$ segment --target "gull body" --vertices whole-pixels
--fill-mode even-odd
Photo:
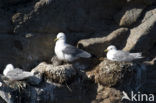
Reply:
[[[30,72],[24,71],[18,68],[13,68],[15,67],[11,64],[7,64],[6,68],[4,69],[3,74],[5,76],[9,79],[13,81],[16,80],[21,80],[25,79],[34,75],[34,74]]]
[[[116,50],[118,49],[113,45],[111,45],[106,49],[107,53],[107,59],[111,60],[112,61],[133,61],[134,60],[143,58],[141,53],[131,53],[124,51],[120,50]]]
[[[87,52],[77,48],[71,45],[66,43],[66,37],[64,33],[61,32],[57,34],[57,36],[56,41],[57,39],[55,46],[55,53],[58,59],[61,60],[69,62],[71,62],[80,58],[90,58],[91,56],[91,54]]]

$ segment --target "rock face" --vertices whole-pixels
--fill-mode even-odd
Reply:
[[[2,10],[0,8],[0,34],[4,34],[11,33],[13,29],[13,25],[12,27],[11,22],[9,19],[9,14],[8,14]]]
[[[56,66],[50,64],[44,63],[46,62],[41,63],[31,71],[35,74],[40,74],[35,76],[38,79],[32,78],[27,79],[29,80],[17,81],[10,81],[3,76],[1,74],[0,85],[0,97],[8,103],[14,103],[18,102],[21,103],[26,101],[30,103],[37,103],[35,102],[44,103],[50,102],[63,103],[80,103],[78,102],[87,103],[100,103],[98,102],[107,103],[121,103],[121,100],[122,94],[120,90],[129,91],[133,90],[134,88],[138,88],[140,89],[142,85],[136,80],[139,79],[140,81],[140,78],[136,78],[135,74],[139,73],[137,67],[139,66],[135,65],[132,65],[132,63],[125,63],[113,62],[106,59],[104,59],[95,69],[91,70],[86,73],[81,71],[82,70],[77,70],[73,66],[68,64]],[[132,82],[135,84],[128,84]],[[137,70],[134,72],[132,71]],[[131,80],[131,82],[128,81]]]
[[[41,83],[37,84],[34,84],[34,81],[24,81],[17,81],[11,82],[1,76],[0,83],[1,83],[0,90],[0,95],[4,101],[5,100],[8,103],[21,103],[26,101],[30,103],[37,103],[35,102],[42,103],[50,103],[54,102],[61,103],[78,103],[80,102],[85,103],[89,103],[95,98],[96,94],[96,84],[95,84],[87,79],[86,77],[85,79],[85,74],[79,73],[75,79],[73,77],[76,75],[76,72],[71,65],[67,65],[57,66],[55,67],[52,65],[44,63],[42,63],[32,70],[32,72],[37,73],[37,72],[42,74],[44,75],[41,79],[44,77],[44,78]],[[73,79],[73,81],[68,82],[70,78],[71,81]],[[18,98],[15,97],[19,96],[18,97]]]
[[[145,47],[147,51],[148,50],[152,47],[148,45],[154,45],[156,38],[154,31],[156,30],[156,14],[153,15],[146,20],[146,22],[144,22],[137,27],[132,29],[131,30],[130,36],[129,37],[127,41],[127,43],[124,49],[129,51],[130,50],[134,49],[134,50],[138,49],[136,50],[145,50]]]
[[[43,60],[46,60],[48,58],[50,59],[54,53],[53,49],[52,49],[54,45],[52,44],[54,43],[53,40],[54,38],[52,34],[42,36],[42,35],[29,34],[29,35],[33,35],[30,37],[21,37],[10,35],[0,35],[1,36],[0,39],[1,39],[0,42],[2,45],[0,46],[1,50],[0,57],[1,58],[0,61],[1,62],[0,67],[3,68],[6,64],[11,63],[15,65],[16,66],[24,68],[25,70],[29,70],[31,69],[27,69],[31,67],[38,62],[39,58]],[[28,36],[28,33],[27,35],[25,36]],[[2,70],[1,71],[2,73]]]
[[[130,8],[126,8],[124,9],[120,12],[114,17],[116,21],[119,25],[119,26],[123,26],[127,27],[130,26],[136,22],[137,22],[137,21],[141,15],[142,11],[143,11],[143,7],[137,7],[139,8],[132,7],[128,7]]]
[[[105,24],[106,20],[104,19],[111,19],[107,16],[109,16],[113,15],[114,12],[116,12],[116,8],[120,8],[121,6],[122,5],[116,1],[118,0],[107,0],[107,3],[105,3],[105,1],[100,0],[95,2],[94,0],[90,1],[77,0],[74,2],[70,0],[66,1],[62,0],[58,1],[50,0],[41,0],[37,2],[36,1],[35,5],[31,5],[32,7],[28,6],[33,9],[27,9],[28,7],[22,8],[25,10],[22,10],[28,12],[25,16],[24,14],[24,19],[17,21],[18,19],[12,20],[15,21],[17,24],[17,26],[15,26],[14,31],[16,33],[29,32],[33,32],[52,33],[56,33],[60,31],[69,31],[80,32],[78,31],[87,32],[95,32],[96,30],[96,26],[98,26],[98,30],[102,31],[104,27],[108,25]],[[112,12],[107,12],[106,7],[109,7]],[[18,12],[23,14],[24,13],[19,10]],[[99,18],[98,14],[102,16]],[[102,23],[101,20],[104,20]],[[115,6],[113,5],[114,3],[115,5]],[[24,29],[27,28],[27,30]],[[95,13],[96,11],[96,15]],[[93,24],[94,22],[94,26]],[[31,24],[31,28],[30,26]]]
[[[10,82],[10,81],[1,75],[0,76],[0,103],[56,103],[121,103],[122,91],[129,93],[131,90],[144,92],[147,93],[156,93],[155,85],[156,86],[155,68],[156,62],[155,63],[156,51],[156,24],[155,26],[156,18],[156,0],[73,0],[0,0],[0,72],[2,72],[7,63],[11,63],[17,67],[23,68],[24,70],[31,71],[36,73],[34,77],[27,80]],[[78,47],[83,49],[92,54],[92,58],[75,62],[77,63],[59,65],[63,63],[55,62],[54,51],[54,46],[55,44],[53,40],[58,32],[65,32],[67,35],[67,42]],[[142,52],[145,59],[142,61],[131,63],[124,63],[112,62],[102,58],[106,57],[104,51],[108,46],[114,44],[118,49],[122,49],[126,51],[137,52]],[[51,60],[53,64],[48,64]],[[48,63],[40,63],[44,61]]]
[[[99,57],[106,55],[104,53],[104,51],[107,47],[108,46],[112,44],[114,44],[120,48],[121,48],[125,45],[122,45],[126,42],[124,40],[128,37],[129,33],[129,29],[127,28],[120,28],[116,30],[111,33],[107,36],[102,38],[94,38],[81,40],[78,42],[78,46],[81,48],[82,48],[91,53]]]

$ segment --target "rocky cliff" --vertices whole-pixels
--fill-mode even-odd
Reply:
[[[121,101],[122,91],[126,91],[128,93],[131,91],[140,91],[146,93],[156,93],[156,88],[155,64],[156,52],[156,0],[78,0],[4,0],[0,0],[0,72],[2,72],[6,64],[11,63],[18,67],[28,71],[38,71],[37,79],[31,78],[27,80],[11,82],[2,75],[0,77],[0,102],[17,103],[96,103],[119,103],[125,101]],[[70,65],[65,64],[61,67],[52,65],[51,59],[54,55],[54,46],[55,44],[53,40],[58,32],[65,32],[67,35],[67,41],[71,44],[83,49],[94,55],[91,59],[83,61],[79,61],[78,64]],[[142,52],[145,58],[141,61],[132,63],[124,63],[112,62],[104,58],[106,55],[103,51],[110,44],[116,45],[117,48],[132,52]],[[44,61],[48,63],[40,63]]]

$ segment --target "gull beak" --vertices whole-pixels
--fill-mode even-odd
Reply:
[[[105,49],[104,52],[108,52],[108,49]]]
[[[55,38],[54,41],[55,42],[59,39],[57,38]]]

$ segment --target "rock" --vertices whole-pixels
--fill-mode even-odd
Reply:
[[[78,102],[85,103],[89,103],[95,98],[96,94],[96,86],[94,83],[87,80],[80,75],[79,75],[76,80],[72,82],[69,84],[63,85],[59,85],[55,83],[45,80],[40,83],[40,85],[36,85],[26,84],[29,82],[21,81],[15,81],[11,83],[3,78],[0,77],[0,81],[2,84],[2,86],[0,88],[0,96],[8,103],[12,102],[25,103],[25,101],[31,103],[37,103],[35,102],[42,103],[52,102],[61,103],[80,103]],[[46,69],[42,70],[41,70],[44,66],[43,63],[41,64],[40,64],[41,69],[38,71],[43,71]],[[58,75],[58,72],[54,72],[57,74],[54,75]],[[49,69],[47,66],[47,70]],[[50,65],[45,65],[48,66]],[[50,72],[52,72],[51,70]],[[70,73],[69,71],[68,73]],[[63,74],[62,72],[61,74]],[[71,77],[72,79],[72,76]],[[41,66],[42,65],[42,67]]]
[[[142,23],[146,22],[146,20],[148,20],[152,15],[156,14],[156,10],[154,6],[153,9],[150,10],[146,12],[144,17],[143,18],[141,22]]]
[[[16,5],[22,3],[30,2],[32,0],[13,0],[9,1],[4,1],[3,3],[6,5]]]
[[[122,48],[124,46],[125,40],[125,38],[126,40],[129,34],[129,29],[127,28],[120,28],[116,30],[111,33],[107,36],[102,38],[95,38],[80,40],[78,43],[78,47],[83,49],[91,53],[92,54],[96,55],[96,56],[100,57],[105,55],[104,51],[107,47],[108,46],[113,44],[117,46],[118,48]]]
[[[44,76],[40,73],[35,73],[34,76],[31,77],[26,80],[29,84],[34,85],[38,85],[42,82],[43,78],[41,77]]]
[[[98,102],[96,103],[121,103],[121,101],[122,93],[120,91],[113,88],[109,88],[107,87],[105,88],[104,88],[98,92],[97,97],[96,95],[96,100],[94,100]]]
[[[135,5],[138,4],[141,5],[139,4],[146,5],[147,6],[153,4],[151,3],[155,3],[155,0],[127,0],[128,4],[133,5],[131,4]]]
[[[42,85],[39,86],[41,87],[37,87],[29,85],[24,81],[15,81],[11,83],[7,81],[4,81],[3,78],[0,82],[2,82],[3,83],[1,87],[0,88],[1,88],[0,95],[3,99],[4,100],[8,103],[19,103],[30,102],[28,103],[43,102],[41,103],[48,101],[52,101],[54,100],[53,89],[56,86],[51,84],[45,83],[44,86]],[[44,93],[49,93],[48,95],[44,95]],[[53,93],[50,93],[51,92]],[[40,99],[37,99],[38,98]]]
[[[117,12],[117,9],[122,7],[122,4],[126,3],[123,1],[118,2],[117,0],[97,1],[93,1],[95,0],[90,1],[88,0],[84,2],[83,0],[77,0],[74,2],[71,0],[66,1],[60,0],[62,1],[50,0],[40,0],[33,4],[28,7],[32,9],[31,10],[27,10],[27,8],[22,9],[20,8],[17,9],[17,12],[24,15],[20,21],[19,20],[18,18],[13,20],[16,24],[14,29],[14,33],[20,33],[20,34],[24,32],[26,33],[30,32],[35,33],[57,33],[61,31],[64,32],[85,32],[90,33],[99,31],[100,32],[101,32],[110,28],[108,24],[113,24],[111,19],[112,19],[113,14]],[[25,27],[26,28],[28,29],[26,31]],[[109,10],[106,9],[110,8],[109,9]]]
[[[95,76],[95,81],[105,86],[113,86],[122,81],[122,80],[126,75],[124,74],[128,73],[130,73],[134,70],[131,68],[133,68],[131,63],[120,62],[116,62],[110,61],[106,59],[104,59],[97,67],[97,74]]]
[[[122,9],[124,10],[122,10],[116,15],[114,16],[116,17],[114,17],[119,26],[129,27],[130,26],[137,22],[142,13],[143,9],[144,11],[144,6],[140,6],[142,7],[131,7],[127,8],[129,7]]]
[[[3,34],[5,35],[0,35],[0,50],[1,48],[0,55],[0,65],[1,69],[0,71],[2,74],[3,69],[6,65],[7,64],[11,63],[17,67],[24,68],[24,70],[30,71],[31,67],[35,66],[37,62],[44,61],[42,60],[50,61],[50,59],[54,53],[53,49],[54,43],[53,39],[54,39],[55,36],[50,34],[45,35],[37,34],[38,35],[30,33],[23,37],[15,36],[11,35]]]
[[[9,18],[9,14],[8,14],[4,11],[0,9],[0,31],[1,35],[3,32],[4,34],[7,33],[12,33],[13,27],[13,26],[10,21]]]
[[[156,74],[155,76],[156,70],[155,71],[156,66],[156,57],[154,58],[150,61],[148,61],[144,62],[145,65],[147,69],[146,72],[146,81],[143,85],[142,88],[143,86],[144,91],[146,91],[148,93],[155,93],[156,91],[156,89],[154,88],[156,85],[155,78],[156,80]]]
[[[37,67],[32,70],[32,72],[40,72],[42,74],[44,73],[45,74],[45,78],[51,81],[52,82],[58,83],[61,84],[66,83],[70,81],[71,82],[74,78],[76,75],[76,71],[73,67],[72,65],[67,64],[65,65],[55,66],[48,64],[47,64],[43,62],[44,63],[40,63]]]
[[[121,103],[121,92],[124,91],[129,94],[132,91],[139,91],[142,93],[152,93],[156,91],[155,72],[155,59],[156,52],[155,23],[156,19],[155,12],[156,0],[74,0],[76,1],[68,0],[0,0],[0,72],[2,72],[6,64],[11,63],[17,67],[24,68],[24,70],[30,71],[33,68],[32,72],[35,72],[35,76],[26,80],[10,82],[4,76],[0,75],[0,102],[15,103],[60,103]],[[42,63],[38,65],[41,61],[45,61],[49,63],[51,58],[54,56],[54,47],[55,43],[52,41],[58,32],[63,32],[67,33],[67,42],[75,46],[79,40],[78,46],[94,55],[91,59],[81,60],[71,64],[57,65],[59,64],[56,60],[55,56],[52,60],[53,64]],[[142,52],[145,54],[146,61],[151,61],[144,64],[135,62],[131,65],[133,63],[112,62],[102,58],[106,55],[103,51],[107,46],[112,44],[115,45],[120,49],[124,48],[124,50]]]
[[[124,50],[128,51],[133,50],[142,51],[140,52],[147,51],[153,46],[156,41],[156,37],[154,32],[156,29],[156,16],[155,14],[153,15],[144,22],[142,23],[138,26],[132,29],[131,28],[130,34],[125,47]]]

